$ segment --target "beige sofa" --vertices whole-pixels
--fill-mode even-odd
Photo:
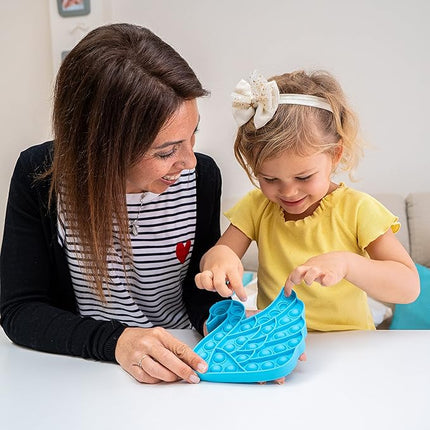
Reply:
[[[430,268],[430,222],[427,222],[430,211],[430,192],[425,193],[411,193],[405,198],[398,194],[374,194],[374,196],[399,218],[401,224],[401,228],[397,234],[399,240],[410,254],[414,262]],[[388,328],[391,319],[394,306],[389,304],[377,302],[369,297],[369,303],[378,328]],[[246,254],[242,260],[246,271],[256,272],[258,267],[258,252],[255,243],[252,243]],[[250,298],[246,306],[252,308],[255,306],[255,283],[249,290],[248,295]],[[222,211],[226,210],[234,205],[237,199],[224,199],[222,205]],[[228,221],[222,214],[221,219],[222,232],[228,225]]]

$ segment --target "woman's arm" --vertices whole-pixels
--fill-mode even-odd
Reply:
[[[1,322],[5,332],[13,342],[30,348],[47,352],[115,362],[139,381],[149,383],[184,379],[195,384],[199,379],[194,370],[203,372],[207,367],[204,361],[187,346],[159,327],[146,329],[127,327],[118,321],[100,321],[78,315],[67,262],[62,248],[58,243],[56,224],[56,211],[47,211],[49,181],[34,181],[35,167],[43,164],[51,144],[45,144],[24,152],[18,161],[11,182],[1,256],[1,298],[0,302]]]
[[[43,172],[53,143],[47,143],[32,148],[22,153],[16,165],[11,182],[7,207],[1,255],[1,297],[0,302],[1,324],[5,332],[13,342],[30,348],[48,352],[92,358],[98,360],[115,361],[115,349],[117,340],[126,327],[117,321],[99,321],[89,318],[83,318],[76,314],[76,305],[65,255],[57,240],[55,208],[48,211],[48,199],[49,181],[35,181],[35,171]]]

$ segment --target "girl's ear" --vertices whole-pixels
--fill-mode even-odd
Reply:
[[[343,143],[341,138],[337,143],[337,146],[334,153],[333,158],[333,162],[334,166],[337,166],[338,162],[339,163],[343,153]]]

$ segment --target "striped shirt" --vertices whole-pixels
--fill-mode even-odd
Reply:
[[[160,195],[151,193],[126,195],[128,216],[130,225],[135,223],[137,227],[137,236],[130,235],[133,257],[132,262],[124,270],[119,249],[112,249],[108,266],[110,280],[108,284],[103,286],[106,302],[102,302],[94,288],[89,284],[84,275],[85,270],[76,237],[68,226],[67,215],[59,212],[58,222],[59,240],[65,251],[80,315],[100,320],[118,320],[128,325],[144,327],[161,326],[167,328],[187,328],[191,327],[182,296],[182,283],[186,275],[194,244],[196,221],[196,177],[195,170],[184,170],[177,182]],[[114,242],[118,243],[118,238],[114,231]]]

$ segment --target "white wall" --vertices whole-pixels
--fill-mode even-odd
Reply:
[[[0,8],[0,56],[1,60],[0,75],[0,225],[0,239],[2,235],[5,207],[11,174],[19,152],[29,146],[46,140],[51,135],[50,120],[51,91],[52,79],[50,33],[47,2],[28,0],[16,1],[2,1]]]
[[[194,0],[169,1],[163,0],[113,0],[112,17],[115,21],[127,21],[147,26],[175,47],[188,60],[212,95],[210,99],[201,103],[202,120],[198,140],[198,149],[214,155],[222,169],[224,180],[224,192],[228,197],[241,195],[250,188],[249,182],[234,160],[232,149],[235,127],[230,111],[230,93],[240,78],[245,77],[255,68],[267,76],[302,68],[309,69],[322,68],[331,72],[339,79],[353,106],[360,116],[364,136],[373,147],[368,151],[357,172],[360,181],[354,185],[358,188],[373,192],[396,191],[405,195],[410,191],[428,191],[430,187],[430,140],[427,132],[430,115],[430,56],[429,52],[430,28],[430,3],[426,0],[413,0],[406,2],[387,0],[309,0],[305,1],[287,0],[219,0],[215,2]]]
[[[0,69],[0,195],[0,241],[3,233],[4,216],[10,179],[17,158],[21,150],[51,138],[51,114],[52,96],[55,74],[61,58],[61,51],[71,49],[78,40],[89,30],[110,20],[110,0],[93,0],[92,13],[88,17],[63,18],[58,15],[56,0],[22,0],[18,1],[2,1],[0,7],[0,57],[2,61]],[[86,31],[74,28],[82,24]]]
[[[62,54],[69,51],[91,30],[101,25],[111,22],[111,0],[90,0],[90,13],[85,15],[71,16],[66,17],[62,16],[58,13],[58,5],[56,0],[48,0],[49,6],[49,11],[51,39],[52,53],[52,65],[55,76],[60,66],[62,59]]]
[[[308,0],[304,2],[289,0],[219,0],[215,1],[193,0],[92,0],[92,6],[108,8],[109,14],[96,15],[107,22],[129,22],[147,26],[178,50],[189,62],[207,89],[212,91],[211,97],[200,102],[201,120],[197,149],[214,156],[223,171],[225,197],[238,197],[252,187],[234,159],[232,148],[236,128],[230,112],[230,93],[238,80],[256,69],[268,76],[301,68],[309,69],[323,68],[333,73],[341,82],[353,106],[360,116],[364,135],[372,146],[359,168],[357,188],[373,192],[396,191],[404,195],[411,191],[428,191],[430,183],[430,142],[427,131],[430,115],[430,61],[428,43],[430,39],[430,4],[425,0],[396,1],[388,0]],[[0,226],[2,231],[4,208],[11,171],[20,150],[49,137],[50,103],[53,77],[51,52],[62,48],[54,43],[65,34],[71,18],[50,23],[48,1],[23,0],[19,2],[2,2],[0,17],[0,34],[2,66],[0,70],[1,93],[0,102],[1,126],[0,161]],[[52,24],[54,39],[51,45],[49,28]]]

